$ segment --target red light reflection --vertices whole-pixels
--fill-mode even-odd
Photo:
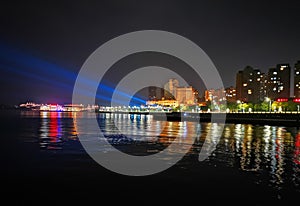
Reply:
[[[295,147],[294,158],[294,162],[299,165],[300,165],[300,133],[298,133],[295,138]]]

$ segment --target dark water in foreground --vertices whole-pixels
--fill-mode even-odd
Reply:
[[[17,203],[27,200],[31,201],[39,197],[56,200],[61,198],[67,201],[85,201],[97,199],[115,201],[132,201],[139,197],[144,198],[147,203],[157,203],[157,199],[161,198],[168,202],[173,200],[177,203],[189,201],[195,204],[199,204],[203,201],[222,201],[226,204],[252,204],[261,205],[267,203],[283,203],[300,199],[300,129],[295,127],[274,126],[262,125],[238,124],[226,124],[216,149],[206,160],[199,162],[198,155],[205,140],[216,141],[215,137],[219,128],[219,124],[187,122],[169,122],[165,123],[153,120],[151,116],[102,114],[99,117],[99,124],[111,143],[117,148],[129,154],[138,155],[150,155],[166,147],[173,141],[180,147],[191,144],[192,148],[184,158],[175,165],[163,172],[145,177],[133,177],[116,174],[100,166],[89,157],[81,145],[77,137],[76,118],[88,118],[88,114],[76,113],[49,113],[17,112],[4,112],[1,116],[1,179],[2,186],[8,194],[13,194],[17,197],[9,200]],[[119,137],[120,129],[129,139]],[[170,159],[177,150],[169,151]],[[108,195],[113,195],[114,199],[109,199]],[[103,152],[109,148],[102,147]],[[184,138],[185,145],[181,144]]]

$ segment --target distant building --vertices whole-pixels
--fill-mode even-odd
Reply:
[[[294,97],[299,98],[300,98],[300,61],[299,61],[295,64],[294,71]]]
[[[236,88],[231,86],[232,87],[225,88],[225,93],[226,101],[231,103],[235,103],[237,101],[236,96]]]
[[[270,68],[268,72],[267,92],[266,96],[272,99],[281,98],[289,98],[290,96],[290,80],[291,80],[290,76],[291,69],[289,65],[290,64],[277,64],[276,68]]]
[[[226,99],[225,95],[225,91],[222,87],[221,89],[213,89],[205,90],[205,101],[217,101],[215,102],[225,101]]]
[[[63,110],[66,111],[70,111],[74,112],[77,111],[81,111],[85,110],[84,105],[82,104],[66,104],[63,106]],[[99,108],[98,107],[97,105],[91,105],[93,106],[88,105],[87,110],[92,110],[94,111]]]
[[[196,90],[191,86],[187,87],[178,87],[176,90],[176,100],[177,100],[179,104],[189,105],[193,105],[197,104],[198,91]]]
[[[146,102],[146,105],[150,106],[157,105],[167,107],[178,107],[179,105],[177,100],[150,100]]]
[[[236,102],[236,88],[232,86],[224,89],[214,89],[206,90],[205,93],[205,100],[206,102],[209,101],[221,102],[226,100],[228,102]]]
[[[263,100],[265,96],[265,76],[261,71],[257,69],[253,69],[251,66],[247,66],[244,70],[238,72],[236,76],[236,100],[239,100],[245,102],[251,102],[255,103]]]
[[[151,86],[149,87],[148,88],[148,99],[151,100],[159,100],[163,98],[164,96],[164,90],[165,89],[154,86]]]
[[[42,104],[40,107],[40,111],[64,111],[64,110],[63,106],[62,106],[58,104]]]
[[[41,105],[33,102],[25,102],[27,103],[23,103],[19,105],[19,108],[22,109],[35,110],[39,110],[40,106]]]
[[[164,86],[164,98],[167,99],[175,99],[176,97],[176,90],[179,86],[179,81],[176,79],[169,79],[169,80]]]

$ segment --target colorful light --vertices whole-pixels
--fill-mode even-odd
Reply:
[[[279,102],[288,102],[288,98],[277,98],[276,101]]]
[[[295,98],[294,97],[293,102],[300,103],[300,98]]]

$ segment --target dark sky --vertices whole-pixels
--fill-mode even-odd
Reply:
[[[36,2],[20,2],[0,3],[0,33],[1,103],[10,104],[17,104],[28,100],[65,103],[71,101],[71,94],[76,74],[88,56],[103,43],[122,34],[139,30],[152,29],[170,31],[186,37],[198,44],[210,57],[216,66],[226,86],[235,85],[235,73],[247,65],[251,65],[264,71],[278,63],[289,63],[293,66],[300,57],[300,4],[295,1],[251,1],[247,3],[243,1],[161,1],[91,1],[87,2],[59,1],[55,3],[42,1]]]

